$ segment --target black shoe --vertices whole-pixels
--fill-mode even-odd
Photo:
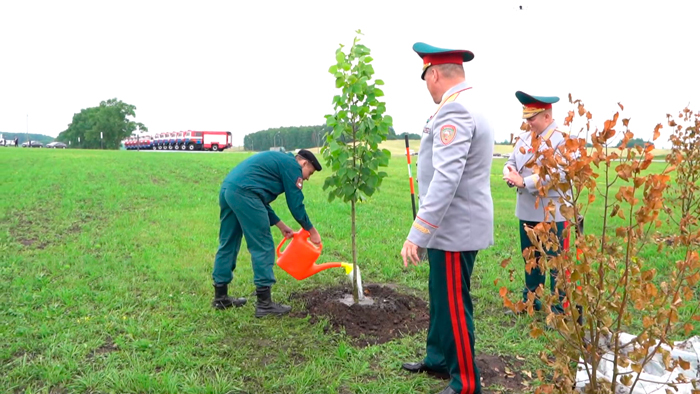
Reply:
[[[423,362],[415,362],[411,363],[406,363],[402,364],[402,368],[412,373],[418,373],[430,371],[431,369],[426,366]]]
[[[449,378],[449,374],[445,371],[443,371],[432,369],[427,366],[422,362],[418,362],[414,363],[406,363],[402,364],[402,369],[412,373],[422,373],[424,372],[437,377],[444,378]]]
[[[457,394],[457,392],[453,390],[449,385],[448,387],[444,389],[444,390],[437,394]]]
[[[214,284],[215,292],[215,297],[212,302],[212,306],[216,309],[221,310],[226,309],[232,307],[240,307],[246,304],[247,300],[244,298],[234,298],[227,295],[227,284],[219,285]]]
[[[285,315],[291,311],[291,306],[284,305],[272,302],[271,297],[271,290],[269,286],[257,287],[256,291],[257,299],[255,317],[260,318],[269,315]]]

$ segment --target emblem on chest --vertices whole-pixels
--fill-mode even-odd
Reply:
[[[426,122],[426,124],[423,130],[423,133],[430,133],[430,132],[432,128],[430,122],[433,117],[431,116]]]

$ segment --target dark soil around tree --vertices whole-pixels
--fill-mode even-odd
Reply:
[[[384,343],[401,336],[414,334],[426,330],[429,324],[429,311],[427,303],[418,297],[400,293],[391,287],[371,284],[367,284],[364,288],[365,297],[371,297],[375,302],[371,305],[361,305],[357,304],[349,306],[339,301],[352,290],[349,285],[322,289],[315,289],[305,293],[292,294],[291,298],[302,300],[307,310],[293,314],[299,317],[304,317],[310,315],[310,323],[316,323],[322,318],[327,318],[332,329],[336,331],[344,330],[346,334],[352,339],[355,345],[364,346]]]
[[[405,335],[420,333],[426,333],[429,325],[429,308],[427,302],[417,296],[399,293],[395,287],[387,285],[366,284],[364,290],[365,296],[374,299],[373,305],[363,305],[357,304],[349,306],[339,301],[350,292],[350,286],[339,286],[328,288],[314,289],[308,292],[291,294],[291,298],[303,301],[306,310],[292,313],[292,316],[301,317],[310,316],[310,322],[314,324],[325,318],[329,323],[328,330],[339,331],[343,330],[356,346],[366,346],[384,343]],[[482,354],[477,355],[476,361],[480,372],[485,393],[519,393],[527,390],[528,386],[522,375],[522,362],[513,357]],[[440,378],[439,374],[434,376]]]

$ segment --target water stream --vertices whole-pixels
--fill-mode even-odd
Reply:
[[[356,265],[357,273],[357,281],[356,285],[358,290],[358,300],[363,300],[365,297],[363,289],[362,282],[360,267]],[[351,271],[349,275],[349,279],[352,284],[354,273]]]
[[[362,283],[361,272],[358,266],[357,268],[357,280],[356,284],[358,292],[358,304],[363,305],[372,305],[375,301],[370,297],[365,297],[364,291]],[[345,295],[340,301],[349,306],[354,304],[353,296],[351,292],[350,294]],[[353,271],[351,270],[347,275],[350,283],[353,283],[354,275]]]

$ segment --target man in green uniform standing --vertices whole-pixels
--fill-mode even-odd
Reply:
[[[535,139],[540,139],[539,150],[549,149],[546,141],[551,142],[552,149],[556,152],[560,144],[565,142],[564,134],[557,129],[557,124],[552,115],[552,105],[560,100],[555,96],[534,96],[517,90],[516,97],[523,106],[523,116],[530,129],[520,135],[509,158],[503,167],[503,178],[510,187],[516,187],[517,197],[515,214],[519,220],[519,228],[521,253],[533,245],[527,234],[526,227],[533,228],[540,222],[555,222],[560,246],[558,251],[547,250],[547,255],[554,256],[569,247],[564,231],[568,223],[561,213],[560,196],[565,195],[571,196],[571,190],[565,191],[557,187],[551,188],[547,195],[541,195],[539,186],[550,180],[540,178],[529,165],[536,157],[533,148]],[[525,286],[523,290],[523,303],[527,302],[529,297],[534,297],[534,310],[542,310],[542,302],[534,295],[539,287],[545,287],[546,273],[539,266],[525,271]],[[554,294],[556,290],[557,270],[551,269],[550,274],[550,291]],[[554,306],[553,312],[560,314],[563,310],[561,304]],[[552,213],[546,208],[551,202],[556,209]],[[539,158],[536,162],[537,166],[543,166]],[[535,252],[535,257],[540,259],[540,252]],[[515,313],[520,314],[527,312],[522,310]],[[505,313],[512,314],[510,309]]]
[[[481,394],[480,374],[475,361],[473,306],[470,291],[470,281],[478,252],[493,244],[493,205],[490,186],[490,174],[494,144],[494,132],[482,107],[481,94],[466,83],[463,62],[471,61],[474,56],[470,51],[437,48],[423,43],[416,43],[413,48],[423,60],[423,78],[434,103],[439,105],[424,127],[418,157],[419,209],[401,252],[404,262],[418,263],[419,248],[427,248],[429,267],[429,293],[430,317],[425,358],[418,362],[405,363],[401,366],[410,372],[436,372],[450,375],[450,384],[439,394]]]
[[[311,151],[301,149],[296,156],[276,151],[269,151],[258,153],[243,161],[228,174],[222,184],[219,196],[220,212],[220,221],[219,246],[214,263],[213,276],[215,295],[212,306],[217,309],[225,309],[233,306],[240,307],[246,303],[246,298],[235,298],[228,296],[228,284],[232,281],[242,237],[244,235],[251,255],[257,299],[255,317],[287,314],[292,307],[272,302],[271,295],[271,286],[276,282],[273,271],[275,260],[275,248],[270,229],[273,225],[277,226],[286,238],[292,237],[293,230],[278,218],[270,205],[280,194],[285,193],[288,207],[296,221],[311,234],[310,241],[316,244],[321,244],[320,235],[311,222],[306,212],[303,202],[303,183],[316,171],[321,171],[322,167]]]

